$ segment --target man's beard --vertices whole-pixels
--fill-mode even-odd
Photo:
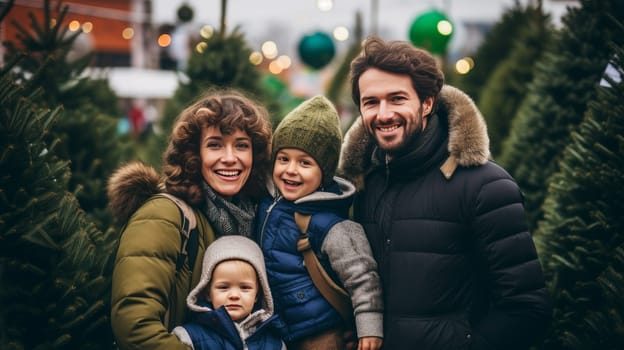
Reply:
[[[373,137],[377,143],[378,147],[389,155],[392,156],[403,153],[407,150],[411,149],[411,146],[418,143],[423,133],[423,105],[421,104],[417,113],[416,124],[414,128],[408,132],[406,124],[401,125],[404,129],[403,139],[399,142],[395,144],[388,145],[383,143],[378,137],[376,133],[373,133]]]

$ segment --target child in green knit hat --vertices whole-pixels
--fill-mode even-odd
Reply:
[[[321,95],[305,101],[286,116],[274,132],[272,146],[272,159],[273,163],[272,182],[269,186],[270,197],[262,201],[259,207],[257,239],[264,253],[268,277],[275,304],[275,311],[287,325],[287,335],[285,339],[289,350],[322,349],[343,349],[343,333],[355,324],[360,348],[377,350],[381,347],[383,335],[383,306],[381,286],[376,264],[368,241],[361,225],[346,218],[356,188],[346,180],[335,176],[342,140],[338,114],[331,102]],[[353,312],[345,317],[327,301],[316,287],[303,261],[302,253],[297,250],[297,243],[301,233],[295,218],[295,213],[311,215],[307,233],[312,249],[324,268],[335,283],[344,287],[350,296]]]

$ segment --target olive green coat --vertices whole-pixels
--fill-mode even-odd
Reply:
[[[214,239],[214,233],[204,214],[198,210],[194,210],[197,221],[199,240],[191,281],[187,262],[176,277],[175,269],[181,246],[181,235],[179,231],[182,217],[178,208],[172,200],[161,196],[142,198],[141,189],[115,188],[121,181],[110,180],[109,185],[109,198],[113,206],[119,207],[134,200],[141,203],[138,209],[129,211],[128,215],[132,213],[122,232],[115,260],[112,281],[111,308],[111,321],[113,333],[120,349],[163,350],[187,349],[176,336],[170,333],[164,324],[169,318],[166,314],[170,304],[174,305],[171,309],[172,315],[170,328],[183,323],[189,313],[186,305],[186,297],[192,288],[198,283],[201,276],[202,257],[206,248]],[[136,175],[135,180],[146,179],[133,169],[125,168],[123,176]]]

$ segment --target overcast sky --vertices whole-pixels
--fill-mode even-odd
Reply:
[[[335,27],[342,26],[353,29],[356,11],[360,12],[362,16],[365,36],[371,33],[372,23],[377,22],[377,33],[386,39],[408,40],[409,26],[419,14],[432,9],[442,10],[455,24],[456,30],[451,42],[451,47],[459,47],[467,39],[462,36],[462,22],[495,22],[505,10],[513,5],[516,0],[378,0],[378,10],[375,16],[371,15],[372,0],[333,0],[333,7],[330,11],[322,12],[317,6],[317,0],[228,0],[227,19],[229,30],[239,25],[254,50],[265,40],[274,40],[281,52],[292,54],[302,36],[319,30],[331,34]],[[157,23],[174,23],[176,19],[176,11],[182,3],[188,3],[195,11],[194,23],[209,24],[217,28],[219,24],[221,0],[153,0],[153,21]],[[557,18],[564,14],[566,6],[577,1],[544,0],[544,9]],[[519,0],[524,4],[530,0]]]
[[[231,25],[240,25],[253,27],[258,23],[278,21],[293,26],[297,26],[298,30],[329,29],[337,25],[352,25],[354,14],[359,10],[364,17],[365,24],[370,25],[373,0],[333,0],[333,8],[325,13],[317,8],[317,0],[228,0],[227,19]],[[495,21],[505,9],[513,5],[516,0],[377,0],[378,6],[377,20],[380,26],[388,26],[390,23],[397,35],[406,31],[413,19],[426,10],[435,9],[441,10],[454,20],[462,21],[466,20]],[[220,0],[153,0],[154,7],[153,12],[155,22],[175,22],[176,11],[180,4],[186,3],[194,8],[196,21],[218,24],[221,4]],[[544,0],[544,9],[559,14],[565,10],[565,5],[576,1]],[[523,4],[530,0],[519,0]]]
[[[317,6],[317,0],[228,0],[228,20],[234,24],[240,24],[276,20],[283,21],[306,28],[312,28],[316,26],[332,25],[341,22],[345,17],[352,18],[354,13],[359,9],[369,21],[373,0],[333,0],[333,9],[327,12],[320,11]],[[380,21],[391,21],[400,27],[404,25],[420,13],[432,8],[442,10],[450,16],[459,20],[494,20],[498,18],[503,10],[513,4],[515,0],[378,0],[378,16]],[[183,3],[191,5],[195,10],[196,20],[218,23],[221,0],[153,0],[154,8],[154,20],[159,21],[174,21],[177,8]],[[562,1],[544,0],[544,9],[551,11],[557,11],[562,10],[566,3],[571,3],[575,1]],[[529,0],[520,0],[522,4]]]

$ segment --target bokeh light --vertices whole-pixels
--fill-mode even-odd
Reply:
[[[468,57],[464,57],[460,59],[455,63],[455,68],[458,73],[464,75],[462,74],[466,74],[470,72],[474,66],[474,61],[472,58]]]
[[[346,41],[349,37],[349,32],[347,28],[343,26],[339,26],[334,29],[333,34],[334,38],[338,41]]]
[[[80,29],[80,22],[76,20],[72,20],[69,24],[68,27],[70,31],[74,32]]]
[[[128,40],[132,39],[134,35],[134,31],[132,28],[128,27],[126,27],[122,32],[122,37],[127,40]]]
[[[171,37],[169,34],[165,33],[159,36],[157,42],[160,47],[168,47],[171,43]]]
[[[284,70],[290,68],[292,61],[290,57],[286,55],[280,55],[276,60]]]
[[[280,65],[278,61],[272,61],[269,65],[269,70],[271,73],[276,75],[281,73],[283,70],[282,66]]]
[[[317,6],[319,10],[325,12],[330,11],[333,7],[333,0],[317,0]]]
[[[204,53],[208,46],[208,44],[207,43],[202,41],[203,42],[199,42],[195,47],[196,52],[200,54]]]
[[[262,63],[263,59],[262,53],[255,51],[251,53],[249,59],[250,63],[254,65],[259,65]]]
[[[93,30],[93,26],[92,22],[87,22],[89,21],[82,23],[82,29],[84,33],[89,33]]]
[[[451,23],[447,20],[442,20],[438,22],[437,27],[438,32],[443,35],[451,35],[453,31],[453,27]]]
[[[207,39],[211,38],[214,34],[214,29],[212,26],[208,25],[205,25],[201,27],[200,32],[200,36],[205,39]]]
[[[278,51],[276,43],[272,41],[267,41],[262,44],[261,48],[262,52],[267,59],[273,59],[278,56]]]

